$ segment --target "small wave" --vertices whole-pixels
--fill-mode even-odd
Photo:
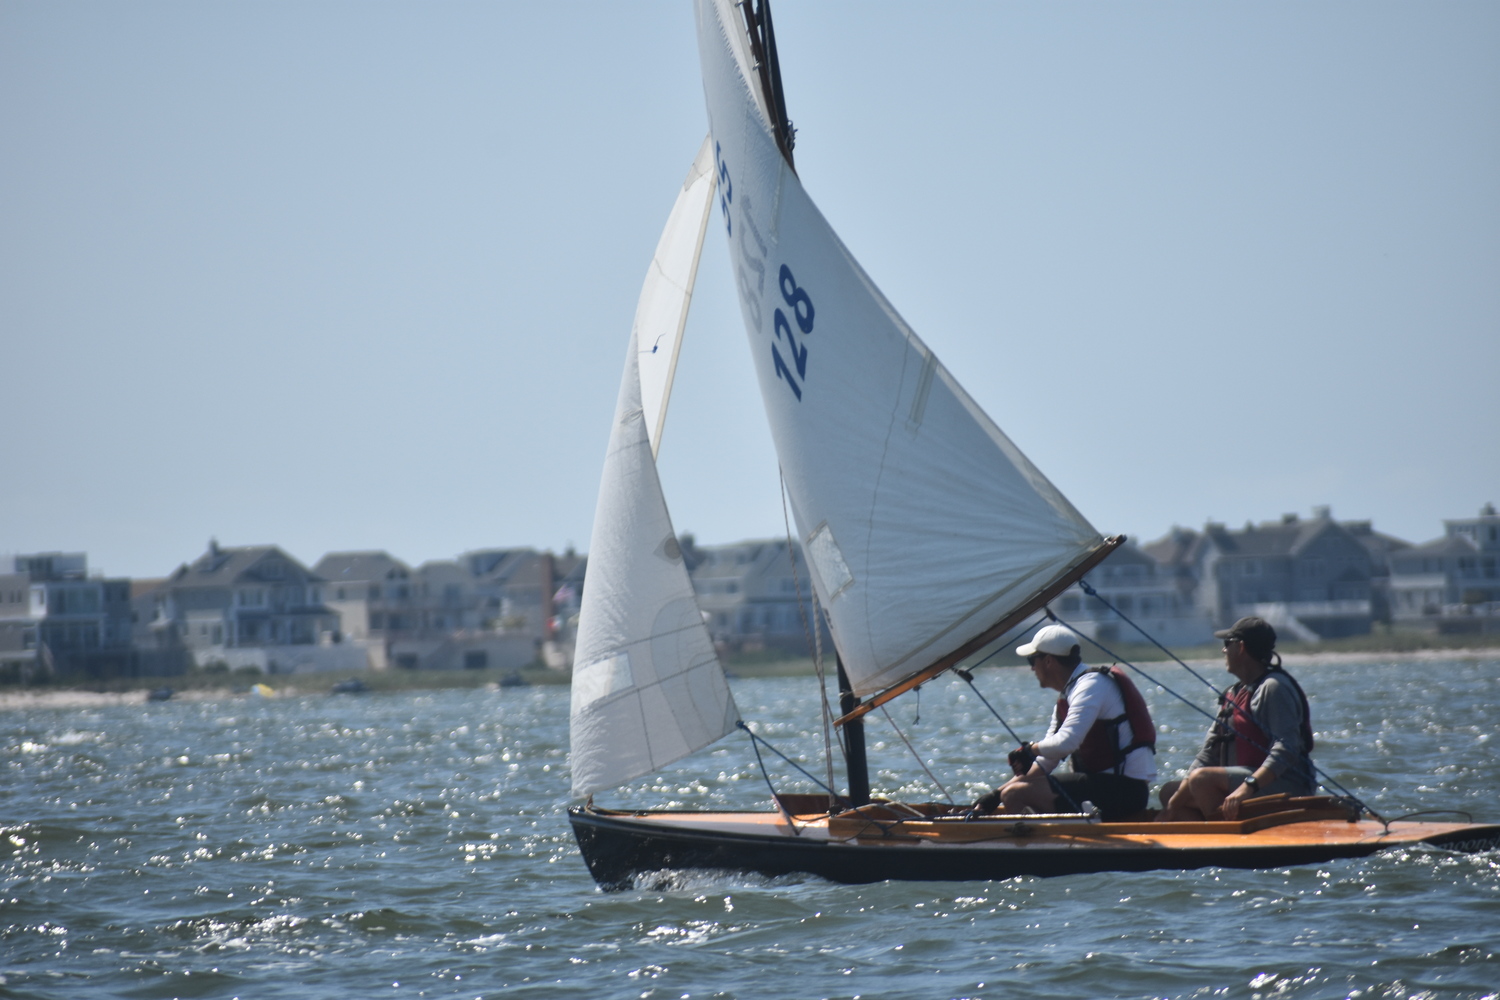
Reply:
[[[708,890],[719,892],[729,888],[764,888],[795,885],[810,881],[823,881],[813,876],[800,874],[777,876],[768,876],[736,869],[660,869],[637,874],[629,887],[637,891],[681,893]]]

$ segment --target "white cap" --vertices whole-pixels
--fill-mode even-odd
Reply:
[[[1029,657],[1039,652],[1060,656],[1066,656],[1073,652],[1074,647],[1082,645],[1079,636],[1072,630],[1064,626],[1054,624],[1045,626],[1036,632],[1031,642],[1017,647],[1016,653],[1023,657]]]

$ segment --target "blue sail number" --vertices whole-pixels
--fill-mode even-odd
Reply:
[[[785,312],[779,306],[773,313],[773,329],[776,339],[787,345],[796,373],[786,363],[776,343],[771,345],[774,368],[778,376],[787,383],[799,402],[803,396],[800,381],[805,380],[808,361],[808,348],[799,343]],[[797,328],[805,336],[813,332],[815,311],[811,298],[805,289],[798,285],[789,267],[784,264],[780,267],[778,281],[782,297],[795,320]]]

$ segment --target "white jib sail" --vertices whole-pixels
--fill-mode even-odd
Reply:
[[[639,343],[639,364],[642,403],[653,456],[658,455],[668,402],[712,203],[715,181],[710,141],[706,137],[679,193],[658,244],[641,292],[632,329]]]
[[[735,279],[769,422],[815,586],[856,693],[866,695],[908,677],[982,632],[1101,543],[1100,535],[1002,433],[894,310],[828,225],[777,148],[766,114],[741,13],[733,0],[697,0],[699,46],[719,190]]]
[[[631,336],[596,507],[575,652],[570,725],[572,791],[580,797],[630,781],[688,755],[733,731],[739,716],[695,598],[660,485],[643,407],[638,333],[650,333],[638,326]],[[675,210],[667,226],[701,226],[701,222]],[[656,274],[655,264],[645,286],[649,292]]]

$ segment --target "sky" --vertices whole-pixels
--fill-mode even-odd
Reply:
[[[413,565],[482,547],[586,548],[635,299],[671,202],[706,130],[691,4],[0,2],[0,552],[87,551],[92,569],[135,577],[163,576],[207,546],[275,543],[310,566],[326,552],[382,548]],[[1269,520],[1318,505],[1417,542],[1500,495],[1500,6],[1492,3],[775,3],[776,30],[801,180],[864,268],[975,399],[1099,530],[1150,540],[1177,526]],[[711,225],[663,441],[660,470],[676,528],[706,545],[785,534],[777,471],[720,228]]]

